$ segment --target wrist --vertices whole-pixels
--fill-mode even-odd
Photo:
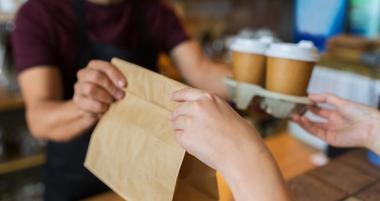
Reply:
[[[78,129],[84,130],[89,128],[95,124],[98,120],[98,116],[95,115],[87,112],[83,110],[72,100],[71,100],[66,103],[68,113],[67,114],[67,115],[71,115],[71,119],[75,119],[77,122]]]
[[[374,113],[369,116],[371,116],[368,125],[368,134],[367,132],[365,147],[376,153],[380,155],[380,134],[379,136],[380,128],[380,113],[377,111],[374,112]]]
[[[227,182],[233,193],[235,200],[243,201],[248,200],[252,200],[252,198],[259,200],[267,201],[271,200],[288,201],[290,197],[281,174],[273,158],[268,150],[264,147],[261,151],[251,151],[239,156],[239,158],[228,165],[225,165],[220,171]],[[274,190],[276,193],[272,194]]]
[[[235,183],[235,181],[239,181],[245,178],[245,175],[257,168],[258,163],[260,163],[265,160],[271,157],[271,156],[258,133],[250,127],[243,128],[243,129],[237,132],[242,133],[247,132],[248,134],[244,136],[250,136],[248,137],[236,136],[242,139],[237,143],[233,144],[230,148],[224,150],[227,150],[223,155],[224,158],[221,163],[218,169],[221,173],[226,179],[230,183]]]
[[[267,160],[270,156],[269,152],[267,150],[263,149],[257,149],[253,144],[252,148],[243,148],[240,150],[235,152],[227,153],[226,156],[229,155],[233,156],[229,158],[225,160],[218,170],[222,173],[222,175],[230,180],[238,180],[242,178],[243,178],[247,171],[252,171],[257,165],[257,163],[261,163],[262,161]]]
[[[219,154],[218,159],[219,163],[216,168],[222,172],[223,170],[230,171],[241,168],[243,166],[247,166],[250,161],[249,158],[254,160],[261,157],[263,153],[267,153],[268,152],[261,138],[255,129],[247,125],[239,126],[235,133],[237,133],[236,137],[236,141],[234,140],[230,140],[229,143],[224,145],[223,153]]]

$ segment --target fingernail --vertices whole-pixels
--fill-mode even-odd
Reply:
[[[124,92],[120,91],[119,90],[116,94],[116,98],[119,100],[123,98],[124,96]]]
[[[124,80],[118,80],[117,83],[118,86],[122,88],[125,87],[125,83],[126,84]]]

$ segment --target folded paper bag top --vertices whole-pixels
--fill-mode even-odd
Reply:
[[[187,86],[133,64],[117,59],[111,61],[128,79],[126,98],[113,104],[97,125],[92,135],[85,162],[85,166],[101,180],[122,197],[129,201],[188,201],[192,200],[203,201],[218,201],[218,196],[215,171],[209,168],[198,160],[187,154],[176,142],[169,119],[170,114],[177,105],[169,99],[171,93]]]

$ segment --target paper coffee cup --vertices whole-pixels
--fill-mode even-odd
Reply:
[[[308,41],[302,41],[297,44],[285,43],[278,43],[272,44],[266,52],[267,60],[266,82],[265,86],[267,90],[297,96],[303,96],[307,95],[307,90],[308,86],[314,66],[319,57],[317,50],[312,42]]]
[[[269,38],[254,39],[244,38],[236,38],[231,46],[232,58],[233,78],[238,81],[250,83],[259,85],[263,86],[265,81],[266,63],[266,58],[265,53],[269,46],[271,39]]]

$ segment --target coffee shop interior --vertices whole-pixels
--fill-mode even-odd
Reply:
[[[294,200],[303,201],[336,201],[340,200],[371,201],[380,200],[380,159],[374,152],[359,148],[340,148],[334,147],[307,132],[291,119],[292,114],[304,115],[311,119],[321,119],[308,110],[310,102],[306,95],[313,94],[330,93],[342,98],[374,108],[380,108],[380,0],[162,0],[173,10],[189,36],[197,41],[205,54],[214,62],[224,64],[233,69],[233,76],[223,80],[231,95],[230,103],[236,111],[258,130],[280,169]],[[43,200],[45,188],[44,173],[47,160],[47,141],[35,138],[27,126],[25,102],[18,81],[18,71],[13,44],[18,43],[12,39],[18,13],[23,6],[29,4],[56,4],[49,0],[0,0],[0,201]],[[183,83],[184,79],[167,54],[159,53],[157,63],[159,73]],[[218,174],[219,200],[233,200],[233,196],[222,177]],[[121,195],[109,190],[101,194],[91,195],[85,200],[123,200]],[[71,4],[71,0],[59,0]],[[250,61],[256,70],[248,66]]]

